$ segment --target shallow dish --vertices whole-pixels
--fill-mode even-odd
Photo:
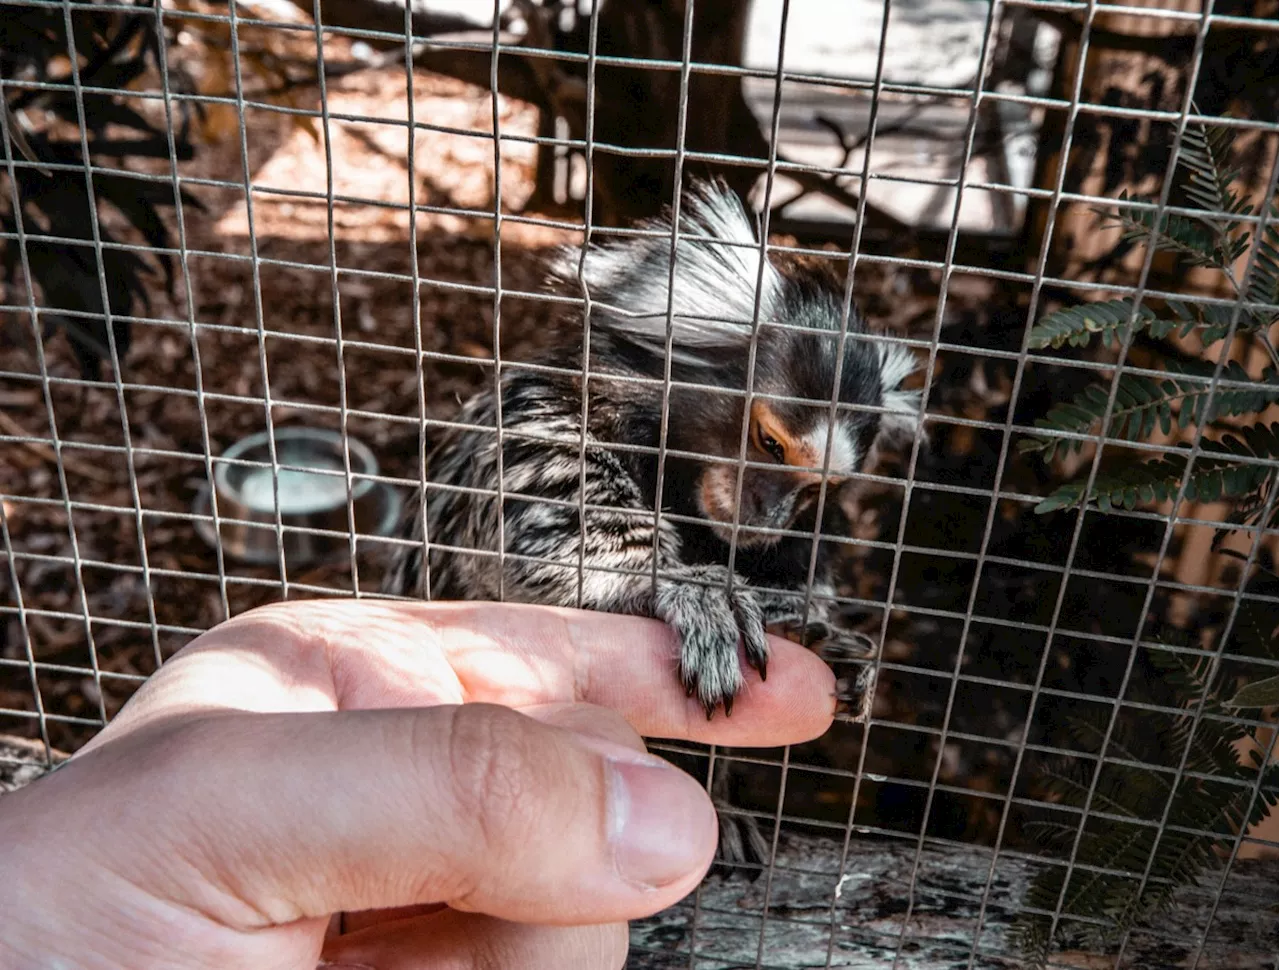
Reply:
[[[272,468],[268,435],[264,432],[240,440],[214,461],[214,479],[217,492],[221,545],[226,555],[242,562],[273,565],[279,558],[275,511],[278,488],[282,540],[287,565],[301,565],[349,554],[348,492],[343,460],[343,436],[335,432],[295,426],[274,430],[276,468]],[[401,501],[398,491],[364,477],[378,475],[378,462],[365,444],[346,436],[352,475],[350,496],[358,535],[389,535],[399,516]],[[205,485],[195,499],[196,531],[211,545],[217,544],[211,514],[209,487]]]

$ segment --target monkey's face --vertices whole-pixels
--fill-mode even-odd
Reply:
[[[738,532],[737,541],[740,546],[759,546],[779,541],[777,530],[785,530],[818,501],[822,482],[827,481],[827,504],[839,502],[838,490],[852,485],[851,475],[864,469],[879,439],[896,426],[873,408],[892,406],[900,375],[883,366],[882,352],[865,340],[849,341],[840,373],[840,392],[833,414],[831,389],[836,379],[836,335],[829,332],[820,336],[787,334],[761,342],[757,362],[756,393],[746,411],[747,433],[746,464],[741,470],[740,494],[738,461],[708,462],[701,466],[696,489],[696,505],[722,539],[729,540],[734,522],[747,527]],[[740,396],[730,408],[702,408],[698,447],[706,453],[738,459],[744,418]],[[726,377],[738,368],[726,368]]]
[[[705,463],[697,483],[697,502],[700,512],[713,523],[712,529],[728,542],[735,518],[739,525],[748,527],[738,532],[737,544],[746,547],[776,543],[780,534],[766,530],[785,530],[804,512],[817,502],[826,467],[827,503],[838,502],[837,491],[849,483],[849,474],[862,468],[879,424],[875,415],[838,415],[833,426],[825,409],[796,407],[756,398],[751,404],[746,455],[748,465],[742,469],[740,499],[738,495],[739,470],[736,462]]]

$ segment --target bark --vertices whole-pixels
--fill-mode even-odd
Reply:
[[[694,898],[632,926],[629,970],[688,970],[690,938],[695,938],[699,970],[734,970],[761,965],[778,970],[825,967],[865,970],[950,970],[968,967],[990,863],[989,848],[928,847],[921,857],[912,908],[901,950],[897,947],[909,900],[916,841],[855,838],[850,845],[843,881],[839,876],[841,842],[831,838],[792,835],[781,838],[771,880],[711,877],[701,886],[696,937],[690,930]],[[1228,879],[1199,966],[1219,970],[1262,970],[1276,967],[1277,933],[1275,910],[1276,862],[1238,861]],[[1122,970],[1166,970],[1191,966],[1222,874],[1214,873],[1198,887],[1178,892],[1173,908],[1150,927],[1133,931],[1120,964]],[[1026,965],[1005,941],[1013,915],[1036,871],[1032,863],[1002,856],[997,861],[972,970],[1022,970]],[[1050,953],[1049,966],[1112,970],[1116,955],[1058,950]],[[766,891],[770,905],[763,919]]]

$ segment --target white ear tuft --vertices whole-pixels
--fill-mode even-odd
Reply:
[[[902,389],[901,384],[919,368],[917,358],[909,349],[899,343],[875,342],[880,362],[882,404],[887,410],[881,414],[880,444],[896,447],[912,441],[922,430],[919,414],[921,391]]]
[[[761,276],[761,255],[756,233],[739,197],[721,183],[695,184],[685,194],[680,213],[680,229],[673,280],[671,272],[670,219],[649,221],[643,228],[652,234],[588,248],[582,274],[593,302],[594,324],[661,354],[665,345],[669,295],[673,313],[673,354],[688,363],[712,363],[716,350],[743,344],[750,336],[758,280],[761,288],[760,319],[768,319],[777,302],[782,283],[779,273],[767,260]],[[581,249],[568,249],[553,266],[553,275],[563,284],[576,285]]]

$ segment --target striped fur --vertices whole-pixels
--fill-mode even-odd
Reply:
[[[617,377],[664,377],[668,299],[672,309],[672,379],[734,390],[745,385],[758,280],[762,283],[759,316],[809,327],[813,334],[762,327],[756,336],[756,390],[813,400],[813,414],[777,406],[804,441],[826,442],[828,416],[842,297],[837,283],[810,269],[760,264],[751,223],[737,198],[715,185],[693,191],[682,219],[673,297],[668,289],[670,240],[642,238],[588,250],[582,277],[592,297],[591,383],[585,428],[582,377],[508,368],[501,377],[502,421],[500,450],[494,392],[483,390],[465,404],[457,420],[470,430],[452,430],[429,457],[427,494],[408,504],[400,535],[416,544],[399,547],[383,584],[383,592],[408,597],[528,602],[657,617],[673,626],[680,640],[679,676],[711,714],[721,704],[728,710],[744,683],[738,651],[764,676],[767,660],[764,626],[800,631],[812,540],[739,533],[733,573],[729,569],[728,524],[709,522],[703,487],[733,477],[713,470],[737,459],[742,435],[743,400],[711,389],[676,387],[667,394],[667,449],[706,455],[706,462],[668,454],[659,486],[657,449],[661,441],[663,389]],[[879,441],[893,439],[914,426],[919,397],[899,387],[915,364],[903,347],[857,339],[845,343],[840,400],[887,409],[878,413],[840,412],[832,455],[856,471]],[[748,526],[778,525],[805,532],[816,526],[808,490],[798,487],[779,497],[778,475],[750,468],[742,475],[739,522]],[[836,637],[823,597],[832,595],[829,555],[819,554],[806,634]],[[580,317],[545,361],[563,368],[581,360]],[[553,270],[553,279],[569,296],[579,293],[577,255],[569,252]],[[841,530],[835,496],[830,494],[822,532]],[[654,515],[661,486],[663,512],[700,520],[688,523]],[[499,454],[501,459],[503,556],[499,558]],[[683,235],[744,243],[735,247]],[[855,316],[850,333],[866,332]]]

